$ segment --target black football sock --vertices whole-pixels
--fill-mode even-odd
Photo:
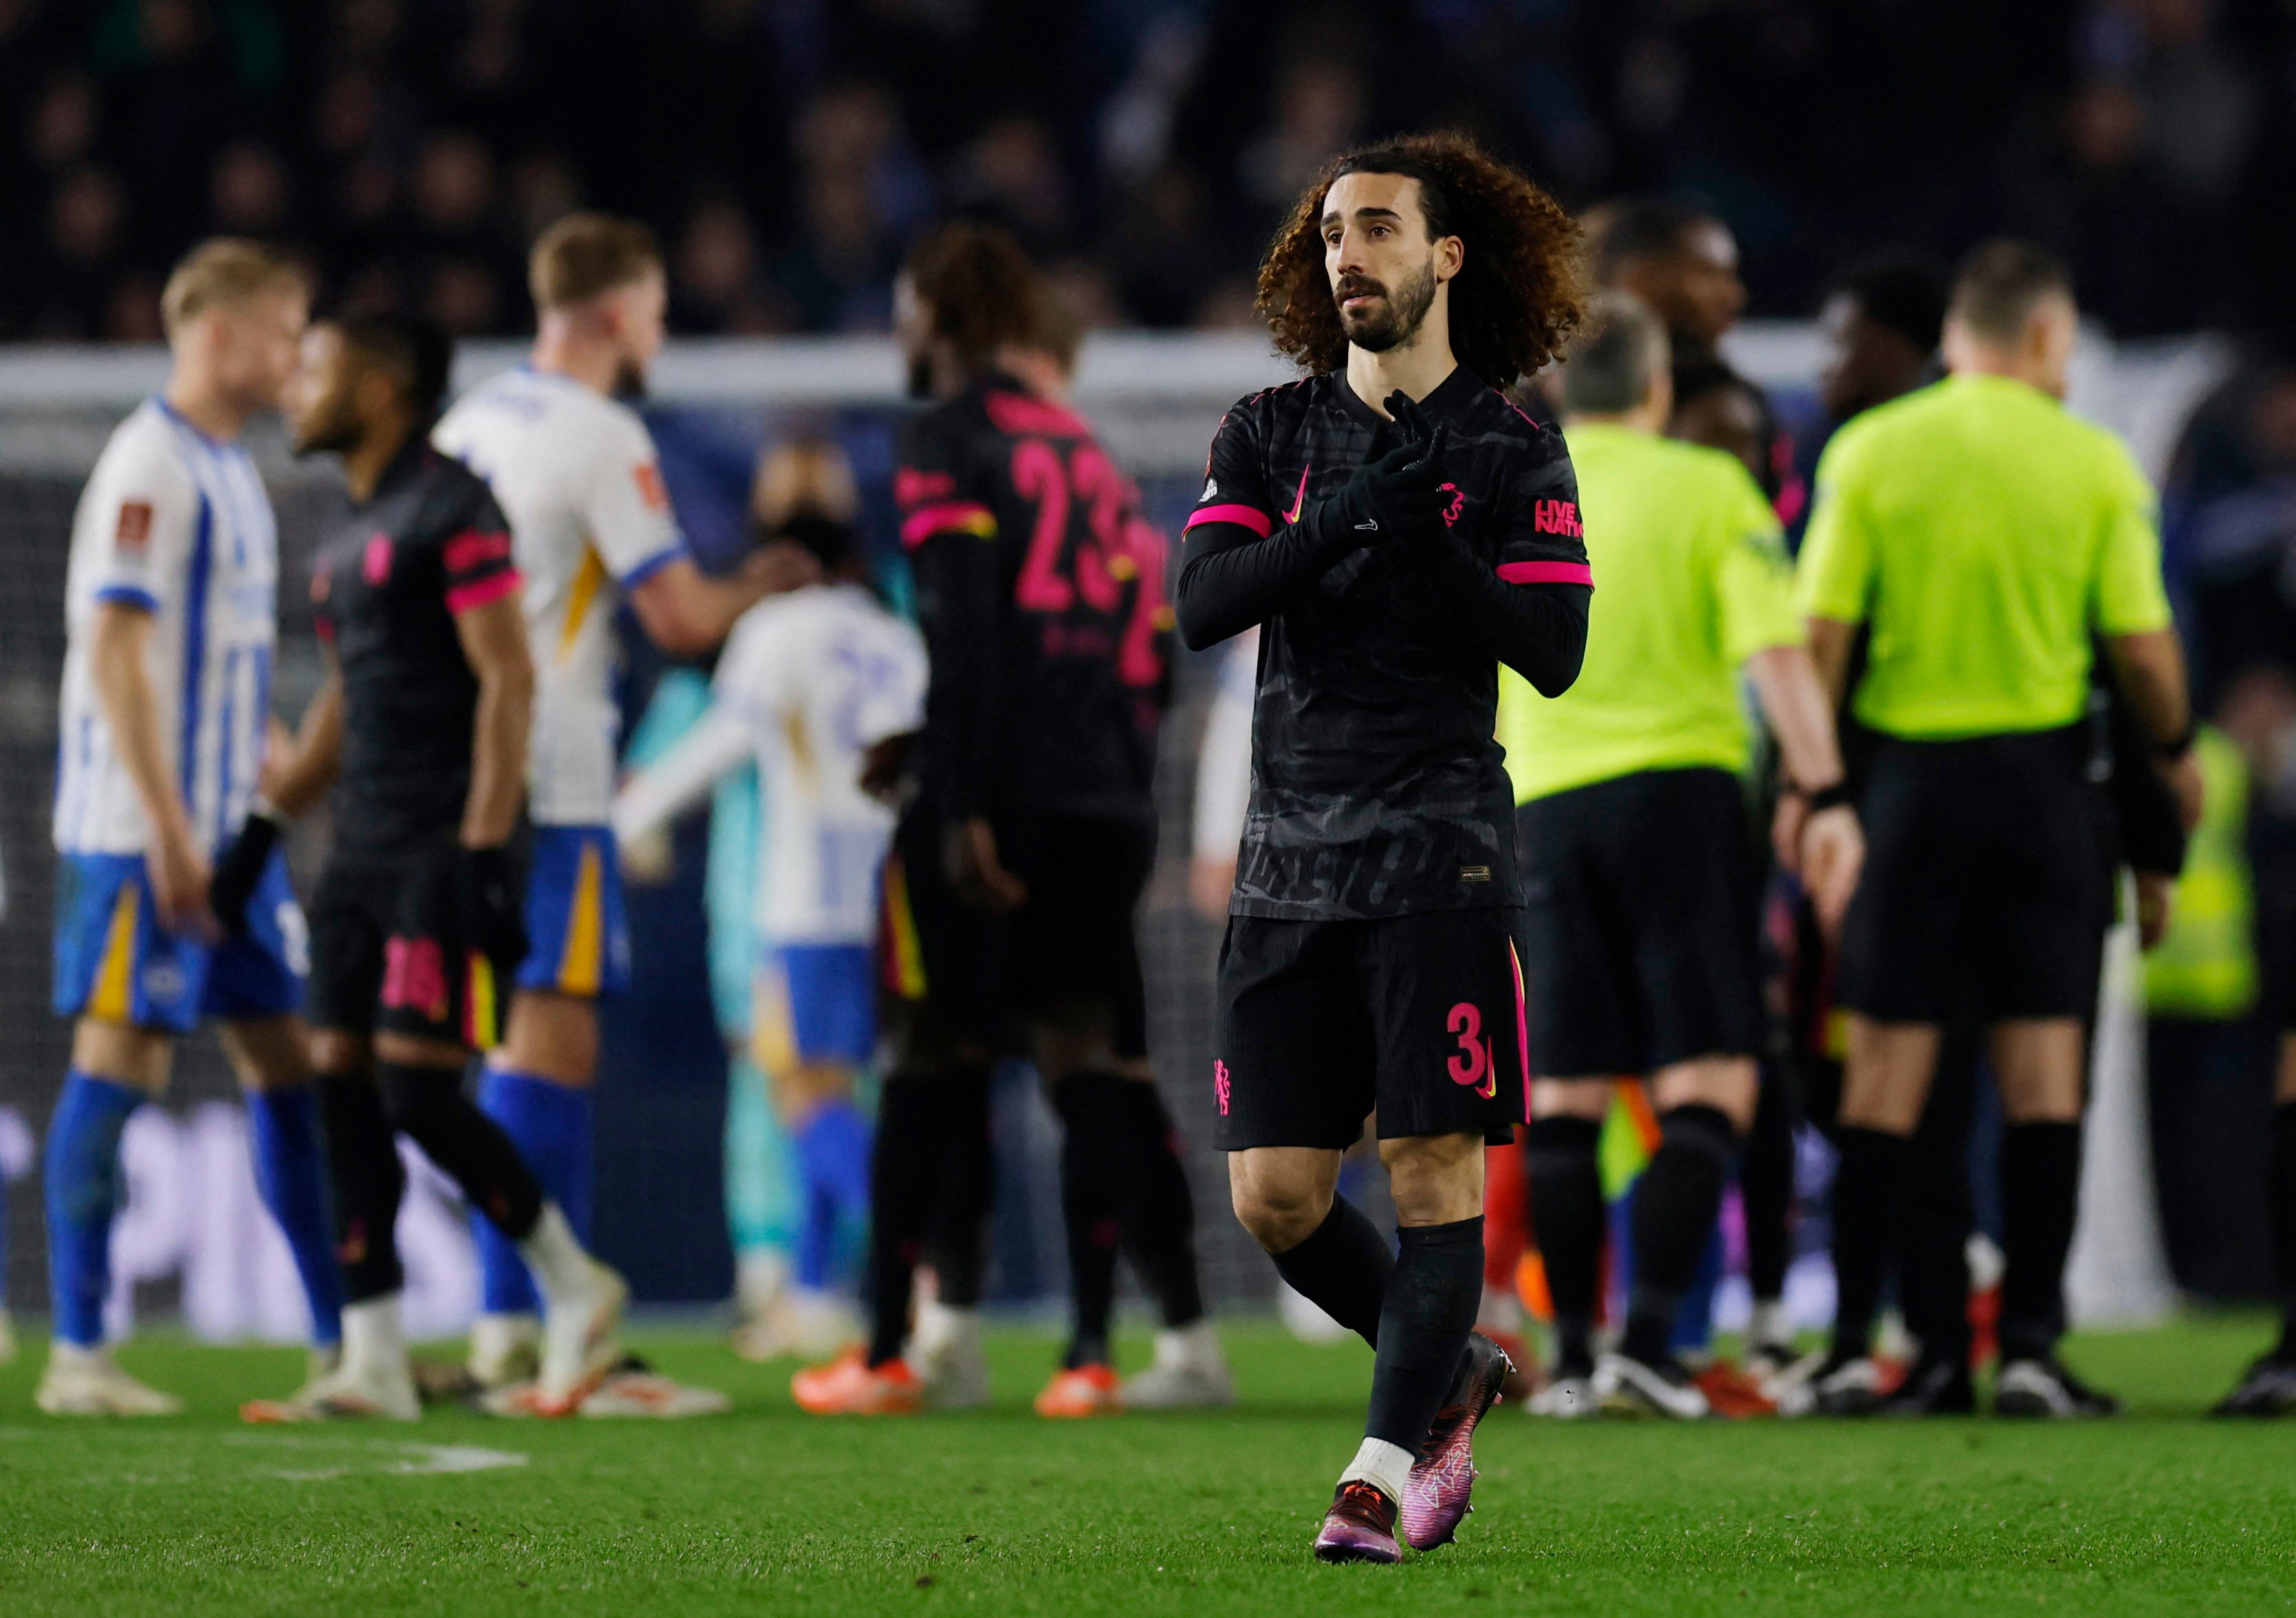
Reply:
[[[1131,1162],[1128,1182],[1129,1196],[1124,1215],[1124,1246],[1145,1289],[1157,1301],[1163,1326],[1170,1330],[1184,1329],[1205,1315],[1194,1239],[1195,1212],[1177,1128],[1154,1084],[1131,1080],[1124,1084],[1125,1134]]]
[[[1832,1343],[1833,1358],[1841,1360],[1862,1358],[1869,1351],[1873,1325],[1884,1285],[1897,1259],[1902,1231],[1901,1178],[1910,1143],[1903,1137],[1855,1126],[1842,1126],[1836,1134],[1840,1155],[1833,1191],[1833,1258],[1837,1275],[1837,1309]]]
[[[393,1125],[406,1134],[441,1170],[456,1182],[472,1207],[514,1242],[532,1234],[545,1198],[543,1187],[499,1124],[479,1109],[464,1093],[463,1070],[379,1063],[376,1069],[377,1084]]]
[[[1394,1253],[1371,1220],[1346,1198],[1335,1195],[1328,1216],[1307,1238],[1283,1253],[1272,1255],[1278,1273],[1286,1283],[1345,1328],[1355,1331],[1375,1349],[1379,1346],[1383,1304],[1397,1262]]]
[[[1527,1129],[1525,1163],[1529,1174],[1531,1225],[1552,1302],[1559,1371],[1583,1376],[1593,1368],[1592,1347],[1606,1217],[1596,1150],[1602,1125],[1591,1120],[1558,1115],[1533,1121]]]
[[[1775,1303],[1782,1300],[1791,1256],[1795,1162],[1793,1122],[1784,1080],[1774,1072],[1764,1076],[1753,1124],[1742,1158],[1740,1183],[1744,1211],[1750,1288],[1756,1303]]]
[[[2003,1130],[2000,1162],[2004,1259],[2000,1335],[2002,1360],[2050,1357],[2063,1329],[2062,1279],[2077,1217],[2081,1153],[2081,1128],[2076,1121],[2013,1124]]]
[[[2275,1111],[2268,1178],[2269,1220],[2273,1245],[2275,1281],[2282,1314],[2282,1334],[2276,1357],[2296,1360],[2296,1101],[2279,1103]]]
[[[395,1239],[395,1225],[406,1183],[394,1134],[375,1081],[365,1075],[321,1073],[316,1080],[329,1176],[336,1260],[344,1283],[345,1303],[359,1303],[401,1291],[404,1278]]]
[[[1970,1277],[1965,1249],[1976,1220],[1968,1173],[1969,1120],[1964,1116],[1940,1121],[1942,1094],[1933,1092],[1932,1102],[1909,1149],[1906,1179],[1906,1220],[1897,1294],[1908,1331],[1918,1340],[1923,1362],[1968,1364],[1972,1347],[1969,1306]]]
[[[939,1080],[946,1154],[940,1196],[932,1211],[926,1255],[935,1272],[938,1302],[955,1309],[978,1309],[983,1296],[988,1249],[988,1226],[995,1198],[996,1166],[991,1129],[991,1075],[984,1071],[967,1071]]]
[[[1095,1072],[1071,1075],[1053,1087],[1053,1099],[1063,1124],[1061,1170],[1062,1204],[1070,1276],[1074,1327],[1063,1364],[1067,1368],[1111,1364],[1109,1339],[1118,1252],[1122,1239],[1131,1153],[1126,1138],[1127,1080],[1111,1074]]]
[[[1456,1378],[1480,1301],[1484,1220],[1479,1216],[1442,1225],[1403,1228],[1399,1232],[1399,1253],[1382,1310],[1365,1435],[1416,1453]]]
[[[942,1187],[950,1146],[945,1129],[945,1080],[936,1077],[891,1076],[882,1088],[872,1165],[871,1289],[871,1338],[868,1359],[873,1367],[899,1358],[907,1337],[914,1276]]]
[[[1631,1222],[1635,1264],[1621,1350],[1631,1358],[1652,1364],[1668,1358],[1676,1320],[1712,1235],[1723,1189],[1737,1154],[1737,1136],[1727,1116],[1713,1107],[1695,1104],[1671,1109],[1660,1117],[1661,1140],[1634,1192]]]

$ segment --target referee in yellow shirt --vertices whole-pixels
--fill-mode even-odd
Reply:
[[[1863,844],[1843,781],[1831,706],[1808,655],[1778,522],[1742,464],[1728,454],[1660,437],[1671,405],[1668,336],[1655,316],[1632,295],[1613,292],[1596,300],[1593,332],[1561,370],[1565,432],[1579,478],[1586,546],[1603,582],[1579,681],[1562,697],[1546,702],[1518,678],[1504,677],[1498,728],[1515,786],[1525,898],[1523,963],[1533,1094],[1527,1162],[1557,1327],[1558,1365],[1533,1408],[1557,1416],[1589,1415],[1598,1405],[1685,1418],[1708,1415],[1707,1400],[1669,1348],[1676,1317],[1712,1231],[1720,1196],[1752,1120],[1764,1029],[1758,968],[1757,873],[1743,781],[1751,749],[1741,674],[1749,679],[1778,738],[1789,780],[1806,793],[1783,818],[1782,853],[1808,876],[1823,912],[1837,921],[1856,878]],[[1633,1200],[1634,1285],[1617,1349],[1593,1363],[1590,1342],[1604,1221],[1595,1146],[1616,1076],[1647,1077],[1662,1137]]]
[[[2062,407],[2078,316],[2067,272],[2036,247],[1999,241],[1973,252],[1956,280],[1944,333],[1948,379],[1864,415],[1841,431],[1824,456],[1800,577],[1814,658],[1838,696],[1845,685],[1857,628],[1870,629],[1866,664],[1849,706],[1876,739],[1857,799],[1871,847],[1844,928],[1836,999],[1849,1014],[1833,1221],[1839,1301],[1832,1349],[1814,1386],[1820,1411],[1859,1415],[1878,1406],[1870,1325],[1902,1237],[1903,1162],[1931,1087],[1950,985],[1965,967],[1981,990],[1988,1052],[2006,1121],[2000,1162],[2005,1257],[1997,1412],[2043,1416],[2103,1414],[2116,1408],[2058,1363],[2062,1272],[2077,1207],[2087,1037],[2107,913],[2098,885],[2099,805],[2083,774],[2093,635],[2099,639],[2189,821],[2199,809],[2184,670],[2162,585],[2152,490],[2121,442]]]

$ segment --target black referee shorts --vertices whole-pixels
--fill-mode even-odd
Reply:
[[[2112,897],[2103,874],[2098,794],[2087,778],[2087,734],[2079,727],[1931,743],[1881,738],[1874,746],[1858,801],[1868,847],[1863,877],[1845,921],[1837,999],[1841,1006],[1882,1022],[1939,1023],[1952,1012],[1964,973],[1975,982],[1984,1020],[2088,1017],[2093,1011]]]
[[[1232,916],[1217,971],[1220,1014],[1212,1082],[1219,1150],[1292,1146],[1343,1150],[1356,1142],[1370,1113],[1382,1139],[1476,1131],[1502,1139],[1527,1116],[1520,975],[1513,937],[1515,910],[1484,908],[1359,920],[1282,920]]]
[[[1644,771],[1530,801],[1516,811],[1525,901],[1521,936],[1533,1072],[1551,1079],[1637,1075],[1702,1055],[1754,1055],[1763,1047],[1756,881],[1743,792],[1736,776],[1718,768]]]
[[[1029,902],[1007,916],[992,915],[963,903],[947,879],[942,821],[935,815],[914,811],[898,826],[885,884],[886,980],[896,998],[922,1009],[935,1025],[996,1050],[1026,1051],[1026,1023],[1079,1005],[1103,1006],[1111,1014],[1116,1055],[1135,1060],[1147,1055],[1145,990],[1136,930],[1136,912],[1152,869],[1156,842],[1153,824],[1112,817],[1035,815],[1002,817],[996,824],[999,859],[1029,890]]]
[[[384,865],[329,861],[308,908],[312,961],[306,1015],[313,1027],[364,1034],[379,1031],[485,1049],[497,1039],[508,978],[498,983],[492,965],[464,940],[458,890],[458,850],[451,837]]]

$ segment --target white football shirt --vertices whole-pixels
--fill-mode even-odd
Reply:
[[[863,793],[858,781],[867,751],[878,742],[922,726],[928,661],[920,634],[857,585],[822,584],[766,599],[736,623],[717,667],[710,708],[668,751],[622,789],[611,824],[626,845],[646,836],[706,797],[714,781],[749,759],[758,763],[762,797],[756,930],[775,945],[870,944],[875,936],[879,876],[894,825],[894,813]]]
[[[685,553],[650,435],[636,411],[570,378],[523,366],[489,380],[459,399],[439,423],[432,442],[485,479],[511,524],[537,678],[529,761],[529,816],[537,825],[599,825],[607,822],[611,800],[619,719],[611,689],[615,653],[611,621],[619,594]]]
[[[875,934],[879,877],[895,822],[893,812],[867,795],[858,784],[865,755],[877,742],[922,726],[928,661],[921,636],[858,585],[818,585],[764,600],[743,615],[729,637],[713,681],[713,703],[742,721],[754,745],[764,804],[758,915],[759,930],[777,944],[868,943]]]
[[[150,835],[147,817],[115,746],[91,678],[90,638],[102,604],[127,604],[153,615],[147,670],[168,763],[202,846],[217,851],[243,821],[252,797],[265,741],[276,635],[277,542],[273,510],[256,468],[243,446],[208,438],[157,398],[144,403],[114,431],[84,490],[74,518],[66,588],[67,653],[60,696],[59,768],[52,826],[55,847],[67,853],[141,854]]]

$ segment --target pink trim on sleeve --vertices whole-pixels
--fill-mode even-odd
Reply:
[[[465,572],[490,562],[508,557],[512,550],[511,537],[504,532],[472,530],[463,531],[447,541],[443,548],[443,560],[448,571],[456,573]]]
[[[977,502],[949,501],[920,506],[903,522],[899,534],[904,548],[914,550],[937,533],[947,531],[963,531],[984,538],[992,537],[997,532],[995,515],[988,506]]]
[[[1254,507],[1238,503],[1199,507],[1192,513],[1184,526],[1184,532],[1198,525],[1217,522],[1233,523],[1250,529],[1264,539],[1272,533],[1275,525],[1272,518]]]
[[[1534,584],[1554,583],[1585,585],[1592,588],[1594,582],[1590,565],[1584,563],[1556,561],[1526,561],[1501,564],[1496,571],[1502,581],[1515,584]]]
[[[451,613],[458,616],[490,604],[516,591],[522,583],[521,574],[512,567],[472,583],[449,588],[446,594],[446,603]]]

